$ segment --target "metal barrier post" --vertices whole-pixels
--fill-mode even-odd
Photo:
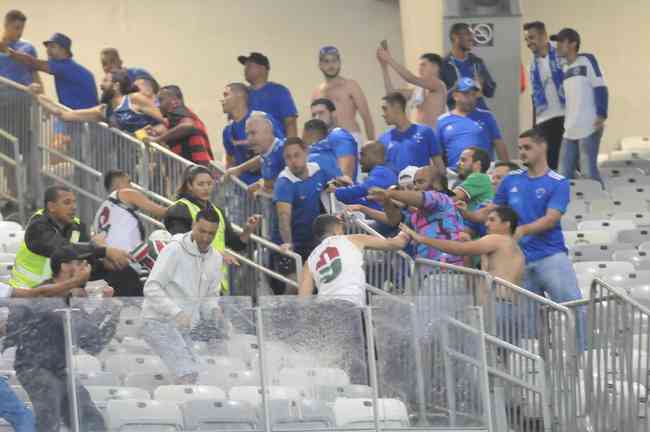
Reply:
[[[264,427],[266,432],[272,432],[270,411],[269,402],[269,397],[270,393],[267,395],[268,383],[268,372],[266,369],[266,356],[264,340],[264,329],[262,309],[258,305],[255,310],[257,325],[257,339],[258,343],[260,375],[263,411],[264,413]]]
[[[368,364],[370,379],[370,384],[372,389],[373,409],[373,419],[376,431],[381,432],[381,427],[379,419],[378,392],[377,366],[375,356],[375,350],[374,329],[372,319],[372,311],[370,307],[364,307],[364,315],[366,328],[366,332],[368,359]]]
[[[78,397],[76,389],[76,368],[73,350],[73,342],[72,327],[71,323],[72,319],[72,311],[77,311],[78,309],[65,308],[67,309],[59,309],[54,311],[63,314],[63,325],[65,345],[65,351],[67,366],[67,380],[70,415],[70,425],[73,432],[80,432],[78,401]]]

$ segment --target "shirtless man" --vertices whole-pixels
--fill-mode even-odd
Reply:
[[[360,149],[362,145],[361,130],[356,119],[357,111],[361,116],[366,133],[367,140],[375,140],[375,134],[374,125],[370,113],[367,100],[360,86],[356,81],[340,76],[341,66],[340,52],[335,46],[322,47],[319,53],[319,67],[326,79],[312,93],[311,101],[321,98],[331,99],[336,107],[338,125],[351,133],[356,140]]]
[[[435,129],[437,118],[447,110],[446,102],[447,94],[447,89],[444,83],[439,77],[442,60],[438,54],[426,53],[419,58],[419,76],[415,75],[393,58],[386,45],[383,41],[377,52],[377,58],[381,66],[387,94],[396,91],[392,84],[388,68],[392,68],[407,82],[415,86],[414,88],[399,90],[409,102],[409,105],[413,108],[412,121],[416,123],[427,125]]]
[[[458,256],[467,256],[480,255],[482,270],[516,285],[521,286],[523,282],[525,263],[525,258],[514,236],[518,222],[518,215],[512,208],[505,206],[499,206],[492,209],[488,214],[487,225],[488,235],[474,241],[464,242],[429,238],[419,234],[404,224],[400,224],[400,229],[409,236],[414,242],[423,244],[446,253]]]
[[[314,220],[313,227],[314,237],[320,240],[320,244],[314,249],[305,263],[298,293],[299,297],[307,297],[313,295],[314,283],[318,289],[319,295],[346,300],[361,306],[366,305],[366,282],[363,251],[365,248],[385,250],[401,250],[404,246],[404,239],[398,237],[386,239],[380,237],[360,234],[356,235],[345,235],[345,225],[343,220],[333,215],[320,215]]]

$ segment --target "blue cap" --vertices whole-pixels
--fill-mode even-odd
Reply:
[[[477,84],[473,79],[466,77],[458,81],[456,88],[454,91],[456,91],[464,93],[471,91],[476,91],[480,90],[479,86]]]
[[[319,54],[319,59],[322,59],[324,56],[329,55],[334,55],[338,58],[340,59],[340,52],[337,47],[331,46],[325,46],[320,49]]]
[[[60,46],[67,50],[72,57],[71,47],[72,43],[71,39],[67,36],[61,33],[55,33],[47,40],[42,43],[46,46],[51,43],[55,43]]]

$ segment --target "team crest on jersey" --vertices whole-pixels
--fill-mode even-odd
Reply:
[[[537,188],[535,192],[537,199],[539,199],[543,198],[546,193],[546,190],[543,188]]]
[[[338,248],[330,246],[325,249],[320,255],[318,262],[316,264],[316,269],[323,283],[330,283],[339,276],[342,270],[342,264]]]

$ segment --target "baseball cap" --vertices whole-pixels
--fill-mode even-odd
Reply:
[[[463,93],[475,90],[476,92],[480,89],[479,87],[473,79],[466,77],[459,80],[457,85],[454,91],[462,92]]]
[[[248,61],[265,67],[270,70],[270,63],[268,57],[258,52],[251,52],[249,56],[242,55],[237,58],[240,64],[245,65]]]
[[[334,55],[338,58],[340,59],[340,52],[337,47],[333,46],[323,46],[319,51],[319,59],[323,60],[322,59],[323,57],[327,55]]]
[[[563,41],[567,40],[570,42],[576,42],[580,45],[580,37],[579,33],[575,30],[571,28],[564,28],[556,34],[551,36],[550,39],[552,41]]]
[[[72,43],[71,39],[67,36],[61,33],[55,33],[48,39],[42,43],[46,46],[51,43],[55,43],[60,46],[67,50],[72,57],[71,47]]]
[[[404,186],[409,185],[413,183],[414,177],[419,168],[415,166],[408,166],[401,171],[400,172],[398,178],[398,182],[400,186]]]

